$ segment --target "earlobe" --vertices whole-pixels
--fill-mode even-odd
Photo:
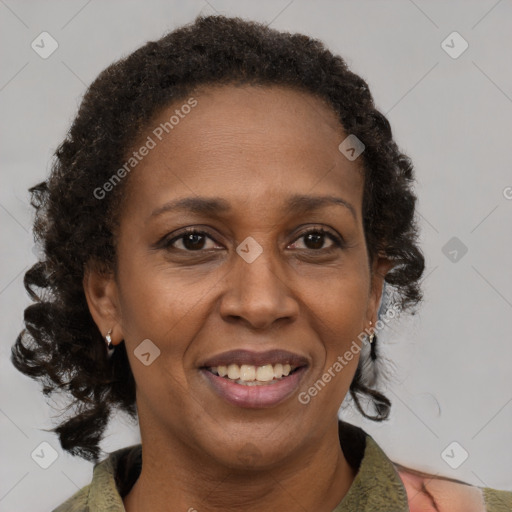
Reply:
[[[119,310],[118,293],[117,287],[113,273],[101,271],[88,264],[85,270],[83,280],[83,286],[89,310],[94,321],[102,335],[104,336],[111,330],[111,337],[114,344],[123,338],[120,322],[121,315]]]

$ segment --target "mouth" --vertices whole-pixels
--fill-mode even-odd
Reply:
[[[206,379],[214,393],[234,406],[250,408],[266,408],[275,406],[285,400],[296,391],[309,365],[307,358],[286,351],[276,350],[259,353],[241,350],[224,353],[214,357],[203,363],[199,369]]]

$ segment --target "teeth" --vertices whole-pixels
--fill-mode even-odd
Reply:
[[[240,378],[240,368],[237,364],[232,364],[228,366],[228,373],[227,375],[229,379],[236,380]]]
[[[272,365],[268,364],[268,365],[258,367],[256,371],[256,380],[257,380],[261,382],[266,382],[270,381],[274,379],[274,369]],[[244,380],[243,377],[242,380]]]
[[[244,381],[253,381],[255,380],[258,373],[260,369],[258,367],[258,371],[256,371],[255,366],[249,365],[242,365],[240,368],[240,379]],[[272,377],[270,380],[273,378],[273,370],[272,373]],[[258,378],[258,380],[263,380],[260,378]]]
[[[236,364],[231,364],[227,366],[210,367],[210,371],[213,373],[222,377],[226,377],[240,383],[249,383],[254,382],[253,386],[258,382],[268,382],[288,376],[296,367],[293,367],[289,364],[281,364],[279,363],[274,365],[269,364],[257,367],[253,365],[244,364],[240,366]]]

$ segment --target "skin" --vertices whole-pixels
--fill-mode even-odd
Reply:
[[[434,475],[430,475],[399,466],[397,469],[406,490],[409,502],[410,512],[482,512],[485,508],[484,497],[481,489],[452,479],[440,478]]]
[[[101,274],[91,266],[84,277],[84,287],[92,316],[103,334],[112,328],[112,340],[116,344],[124,340],[137,386],[137,404],[143,448],[143,470],[124,503],[128,512],[151,510],[246,511],[275,510],[331,512],[342,500],[356,475],[345,459],[338,438],[337,413],[357,369],[358,354],[305,406],[296,397],[315,383],[377,317],[384,276],[391,264],[381,256],[369,265],[362,221],[363,177],[359,161],[348,161],[337,148],[346,136],[334,112],[315,96],[282,87],[227,86],[204,88],[193,94],[199,104],[140,162],[130,176],[121,210],[116,274]],[[207,358],[238,347],[259,352],[279,348],[305,356],[310,363],[296,394],[276,406],[260,409],[235,407],[214,393],[197,366]],[[221,197],[230,203],[232,211],[206,215],[174,210],[152,217],[152,212],[171,200],[194,196]],[[329,195],[341,198],[352,206],[332,205],[299,216],[283,210],[284,201],[292,194]],[[181,238],[166,248],[156,244],[167,235],[168,241],[189,225],[208,232],[210,237],[200,238],[194,252]],[[262,246],[263,253],[250,265],[236,253],[236,247],[250,235]],[[144,339],[150,339],[162,353],[150,366],[144,366],[133,354]],[[337,248],[328,236],[312,242],[302,235],[311,228],[322,228],[345,240],[345,248]],[[159,123],[167,120],[185,101],[160,111],[141,140],[145,139]]]

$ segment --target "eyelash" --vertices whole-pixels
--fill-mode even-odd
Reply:
[[[335,246],[322,249],[300,249],[303,250],[307,250],[315,252],[330,252],[337,249],[343,249],[345,246],[344,240],[336,236],[323,228],[312,228],[304,232],[294,239],[293,243],[311,233],[322,234],[329,238]],[[218,243],[208,232],[199,230],[195,228],[187,228],[176,236],[168,240],[163,239],[163,248],[168,249],[176,249],[175,247],[172,247],[175,242],[182,239],[188,235],[195,234],[206,236],[216,243]],[[190,253],[200,253],[204,251],[204,249],[200,249],[195,251],[184,249],[178,249],[180,251]]]

